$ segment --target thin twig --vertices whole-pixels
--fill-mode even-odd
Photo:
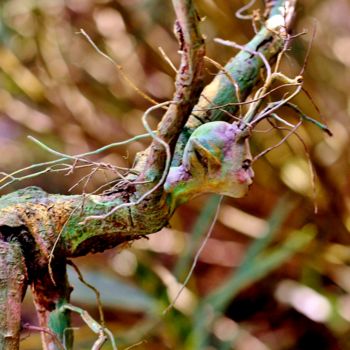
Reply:
[[[33,331],[43,333],[45,333],[51,336],[58,347],[62,350],[66,350],[65,346],[61,343],[56,334],[53,332],[48,328],[36,326],[26,323],[22,325],[22,328],[27,330],[29,331]]]
[[[314,206],[314,214],[318,214],[317,194],[317,189],[316,185],[317,175],[312,163],[310,153],[307,146],[301,136],[296,132],[294,134],[297,138],[302,144],[303,145],[308,164],[309,170],[311,177],[312,197]]]
[[[302,123],[302,120],[300,120],[290,131],[285,137],[276,144],[273,146],[269,147],[253,158],[252,164],[254,162],[271,151],[272,150],[278,147],[284,143],[290,136],[294,134],[297,129],[299,128]]]
[[[232,75],[228,73],[226,69],[221,64],[216,61],[212,59],[207,56],[203,57],[209,62],[215,66],[217,68],[224,73],[227,78],[232,84],[233,85],[236,96],[237,104],[239,107],[240,115],[242,116],[243,114],[241,100],[240,88],[238,84]]]
[[[267,116],[281,107],[296,96],[300,92],[302,88],[302,84],[296,84],[296,88],[294,92],[286,98],[274,103],[273,102],[273,107],[269,106],[262,111],[262,112],[257,115],[251,123],[251,125],[255,125],[258,123]]]
[[[212,106],[209,108],[201,108],[195,107],[193,111],[195,112],[198,111],[204,112],[203,111],[218,109],[222,109],[226,107],[234,106],[247,105],[251,104],[255,102],[258,102],[269,96],[271,93],[285,87],[295,86],[295,83],[291,83],[287,84],[282,84],[270,90],[266,93],[256,98],[245,101],[237,102],[230,102],[225,104]]]
[[[103,327],[105,326],[105,322],[103,308],[102,306],[101,295],[98,289],[96,288],[85,280],[81,272],[77,266],[73,261],[69,260],[66,263],[73,267],[78,276],[78,278],[81,282],[95,293],[96,297],[97,303],[100,319],[100,323],[102,326]]]
[[[166,159],[165,166],[161,178],[157,184],[144,194],[135,202],[123,203],[115,207],[104,215],[92,215],[87,217],[81,224],[84,224],[89,221],[94,220],[103,220],[115,213],[118,209],[134,206],[139,204],[147,197],[159,188],[164,182],[167,176],[169,169],[171,161],[171,154],[169,146],[166,142],[159,137],[157,135],[149,126],[147,120],[149,114],[158,108],[160,108],[170,104],[173,101],[167,101],[162,103],[155,106],[150,107],[144,114],[142,118],[142,121],[145,128],[149,133],[153,139],[163,145],[165,149],[166,155]]]
[[[99,339],[95,342],[96,346],[100,344],[100,338],[102,342],[102,340],[106,333],[110,339],[112,347],[113,350],[118,350],[114,337],[111,331],[107,328],[98,323],[97,321],[93,319],[87,311],[79,307],[69,304],[65,304],[60,307],[60,311],[63,312],[61,311],[69,310],[75,312],[80,315],[80,316],[87,326],[95,333],[99,335]],[[95,347],[95,349],[99,349],[97,348]]]
[[[164,59],[174,71],[176,73],[177,73],[177,69],[173,63],[170,59],[168,55],[165,52],[161,46],[159,46],[158,49],[159,50],[161,54]]]
[[[299,75],[303,75],[304,72],[306,68],[311,51],[312,45],[315,39],[316,33],[316,22],[314,22],[313,26],[311,39],[307,49],[306,55],[305,56],[303,65],[299,74]]]
[[[147,340],[142,340],[138,342],[130,346],[129,346],[123,350],[130,350],[145,343],[147,343]]]
[[[240,45],[232,41],[220,39],[221,38],[215,38],[214,41],[218,43],[223,45],[232,47],[240,50],[245,51],[253,55],[256,55],[260,57],[265,66],[267,74],[266,80],[269,80],[271,76],[271,67],[268,61],[264,55],[260,52],[258,51],[252,50],[243,45]]]
[[[75,188],[81,184],[81,183],[85,181],[82,192],[85,193],[86,193],[86,187],[87,185],[90,181],[93,176],[99,169],[100,168],[96,167],[92,169],[90,173],[84,176],[80,179],[73,185],[68,189],[68,192],[70,192]]]
[[[241,14],[251,8],[254,4],[255,4],[256,0],[251,0],[250,2],[243,6],[235,12],[235,16],[240,19],[245,20],[249,20],[253,19],[253,15],[247,15]]]
[[[308,116],[304,113],[302,111],[298,106],[292,103],[288,102],[287,101],[286,106],[292,109],[296,112],[297,112],[299,116],[307,121],[312,123],[317,126],[322,130],[328,134],[330,136],[332,136],[333,135],[329,128],[325,125],[318,121]]]
[[[159,103],[158,102],[139,89],[133,81],[128,77],[124,71],[122,66],[109,56],[100,50],[87,33],[82,29],[78,32],[78,34],[82,34],[90,44],[96,51],[98,53],[112,63],[115,67],[120,73],[126,82],[140,95],[145,99],[152,103],[153,104],[157,105]]]
[[[181,294],[185,288],[189,281],[197,264],[198,261],[201,254],[211,235],[217,220],[219,214],[221,202],[222,202],[223,196],[221,196],[217,206],[216,212],[208,231],[205,237],[201,243],[196,253],[194,258],[190,269],[181,287],[175,296],[172,301],[163,312],[163,315],[167,313],[173,308]]]
[[[296,126],[288,122],[282,118],[277,115],[276,113],[272,113],[271,116],[275,119],[284,124],[290,127],[290,128],[294,128]]]
[[[49,255],[48,266],[48,270],[50,278],[53,284],[56,286],[56,282],[54,278],[52,267],[52,261],[54,257],[54,252],[61,237],[64,230],[73,214],[75,213],[80,206],[81,205],[77,205],[70,213],[67,219],[64,223],[53,245]],[[81,204],[82,205],[83,205],[85,198],[83,195],[83,200]]]
[[[5,181],[9,179],[11,180],[0,186],[0,190],[1,190],[13,183],[36,177],[51,171],[51,166],[55,165],[68,160],[73,160],[75,161],[80,160],[84,157],[98,154],[115,147],[125,145],[138,140],[150,137],[150,133],[135,136],[126,140],[109,144],[93,151],[88,152],[72,156],[55,151],[32,136],[28,136],[28,138],[44,149],[51,153],[56,152],[64,156],[63,157],[52,161],[45,162],[33,164],[29,166],[19,169],[9,174],[1,172],[5,176],[0,179],[0,184]],[[18,174],[38,168],[42,167],[46,165],[46,168],[42,170],[32,174],[26,175],[20,177],[16,177]]]

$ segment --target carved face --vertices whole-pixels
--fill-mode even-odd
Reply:
[[[232,197],[241,197],[246,194],[252,182],[254,174],[251,165],[251,155],[248,140],[236,124],[230,124],[226,122],[218,121],[205,124],[196,129],[189,139],[184,151],[183,166],[193,179],[197,179],[199,192],[212,192],[225,195]]]
[[[196,129],[190,137],[185,147],[183,156],[182,163],[179,167],[171,167],[164,186],[165,190],[168,194],[171,210],[175,210],[177,206],[200,194],[210,192],[238,198],[243,196],[247,193],[252,181],[254,174],[251,168],[251,155],[247,136],[238,128],[237,124],[231,124],[221,121],[217,121],[202,125]]]

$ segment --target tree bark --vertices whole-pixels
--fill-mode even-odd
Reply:
[[[21,320],[21,304],[26,288],[26,270],[20,244],[16,241],[4,242],[0,240],[0,348],[4,350],[15,350],[19,348]]]

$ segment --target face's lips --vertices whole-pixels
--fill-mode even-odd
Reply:
[[[248,185],[252,184],[254,176],[254,172],[252,168],[247,168],[249,169],[240,169],[234,173],[234,176],[237,182],[238,183],[242,185],[246,184]]]

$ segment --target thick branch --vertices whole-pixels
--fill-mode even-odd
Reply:
[[[71,196],[49,195],[37,188],[29,188],[0,198],[0,232],[2,226],[16,227],[25,226],[35,244],[37,257],[41,259],[45,255],[44,264],[48,260],[56,241],[60,242],[55,248],[54,255],[67,257],[81,255],[110,248],[122,243],[159,230],[168,223],[171,213],[167,196],[160,188],[143,200],[140,204],[121,208],[103,220],[91,220],[82,224],[87,217],[106,214],[116,207],[125,204],[129,204],[142,197],[153,184],[125,182],[108,195],[98,196]],[[180,130],[198,93],[201,74],[203,43],[196,28],[197,16],[190,1],[174,1],[183,37],[183,57],[180,71],[177,78],[177,90],[174,98],[176,102],[167,111],[159,127],[158,136],[172,145],[176,139],[176,135]],[[247,46],[253,50],[263,53],[268,59],[272,59],[282,47],[284,37],[283,28],[280,24],[285,18],[290,18],[294,8],[294,2],[281,0],[276,2],[267,23],[270,28],[263,28]],[[199,102],[193,112],[209,121],[217,119],[225,119],[225,115],[221,110],[209,108],[218,104],[236,101],[236,95],[232,81],[223,74],[219,73],[212,83],[205,89]],[[226,65],[225,69],[239,85],[241,97],[247,95],[257,80],[263,65],[261,58],[243,50]],[[149,154],[139,162],[139,168],[147,169],[150,174],[156,172],[161,173],[160,162],[163,164],[164,149],[154,140]],[[197,119],[191,117],[180,141],[177,157],[182,156],[182,148],[190,133],[199,123]],[[237,109],[236,105],[224,108],[232,113]],[[283,15],[283,9],[289,4],[287,17]]]
[[[0,239],[0,348],[4,350],[17,350],[19,347],[21,319],[21,304],[24,293],[26,289],[26,271],[23,257],[20,245],[16,242],[5,242]]]
[[[136,200],[142,197],[154,184],[125,182],[108,195],[72,196],[49,195],[37,188],[28,188],[0,198],[0,233],[3,226],[14,227],[25,227],[34,243],[35,253],[34,259],[40,259],[45,266],[54,247],[54,257],[68,257],[82,255],[92,252],[105,250],[126,241],[132,240],[159,230],[168,223],[171,213],[167,196],[161,189],[154,192],[137,205],[122,207],[103,220],[91,220],[82,224],[87,217],[106,214],[116,207]],[[174,98],[176,102],[167,111],[159,127],[158,136],[172,145],[176,139],[176,135],[180,130],[198,93],[202,67],[203,43],[196,28],[197,16],[190,1],[174,1],[183,37],[183,54],[181,68],[177,78],[177,90]],[[253,50],[261,52],[269,59],[273,59],[282,46],[284,37],[283,28],[280,24],[285,18],[291,18],[295,2],[279,0],[275,3],[268,21],[269,29],[263,28],[247,46]],[[203,117],[208,121],[225,118],[225,114],[220,110],[210,108],[218,104],[236,101],[236,95],[232,81],[223,74],[219,73],[212,83],[205,89],[199,102],[194,109],[194,113]],[[241,97],[247,95],[258,79],[263,63],[260,57],[243,50],[226,65],[225,69],[239,85]],[[165,152],[155,140],[149,153],[139,161],[139,168],[146,169],[151,174],[155,172],[161,173],[160,163]],[[199,123],[197,119],[191,117],[180,141],[177,157],[182,156],[182,149],[191,132]],[[237,109],[236,105],[224,108],[232,113]],[[289,4],[287,17],[283,15],[283,9]]]
[[[60,312],[60,307],[69,302],[70,294],[72,290],[68,282],[66,272],[66,262],[64,258],[59,257],[50,263],[50,267],[52,271],[52,276],[48,272],[48,265],[37,266],[37,268],[31,269],[30,278],[31,276],[31,287],[35,306],[37,313],[40,328],[49,330],[49,332],[41,332],[43,350],[60,350],[63,348],[67,350],[72,349],[73,341],[73,333],[71,328],[69,311]],[[32,275],[35,271],[35,276]]]
[[[204,41],[198,29],[198,16],[192,0],[172,0],[176,15],[175,30],[180,45],[181,55],[181,62],[177,73],[175,85],[176,89],[171,103],[168,109],[158,127],[158,137],[168,144],[172,155],[179,135],[183,127],[187,120],[191,110],[198,100],[201,91],[203,87],[203,61],[205,53]],[[147,178],[159,178],[164,169],[164,160],[166,155],[164,147],[155,139],[148,150],[147,159],[145,163],[148,174]]]
[[[226,64],[223,71],[219,72],[210,84],[206,86],[202,93],[198,103],[193,109],[193,111],[180,136],[172,165],[179,165],[183,152],[183,150],[191,133],[200,125],[207,122],[218,120],[234,120],[229,115],[235,116],[239,106],[234,104],[239,102],[237,96],[243,102],[260,78],[260,70],[264,68],[264,63],[260,55],[250,53],[253,51],[262,54],[268,61],[272,61],[281,50],[284,44],[286,33],[290,28],[295,10],[296,0],[289,1],[283,0],[270,1],[269,16],[265,25],[245,47],[247,49],[241,51]],[[235,85],[239,88],[238,92]]]

